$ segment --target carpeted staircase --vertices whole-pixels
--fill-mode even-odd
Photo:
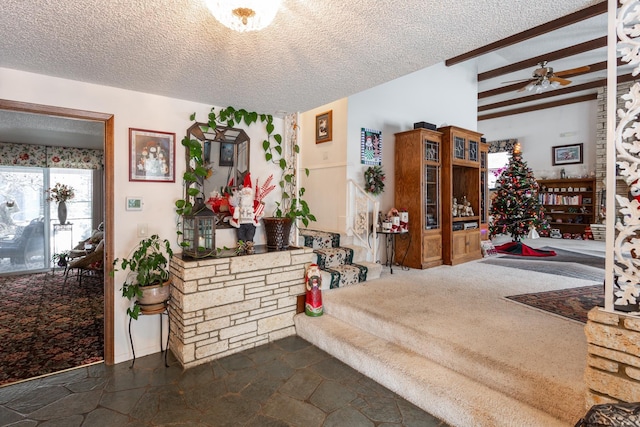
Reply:
[[[359,298],[346,297],[342,292],[348,289],[337,289],[323,293],[324,316],[313,318],[300,314],[295,317],[296,332],[300,336],[420,407],[454,426],[495,427],[506,426],[531,427],[571,426],[583,412],[583,393],[565,385],[561,379],[548,375],[538,375],[517,364],[479,354],[445,338],[426,333],[424,328],[398,321],[398,311],[389,313],[379,305],[371,305],[369,298]],[[367,284],[357,285],[369,294],[378,292],[372,282],[371,289]],[[386,297],[381,305],[396,304],[396,298],[391,303]],[[356,288],[352,287],[348,290],[352,296]]]
[[[304,246],[313,248],[316,255],[316,262],[321,270],[323,290],[342,287],[378,278],[381,276],[382,265],[365,261],[366,249],[361,247],[348,245],[341,246],[341,234],[314,230],[302,229],[299,234]]]

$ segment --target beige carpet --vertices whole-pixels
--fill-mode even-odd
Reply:
[[[296,317],[296,325],[300,335],[331,352],[343,353],[346,362],[366,373],[452,425],[519,425],[572,425],[585,413],[583,376],[587,351],[583,325],[508,301],[504,296],[593,285],[591,281],[492,265],[475,261],[454,267],[443,266],[426,270],[395,270],[392,276],[386,268],[380,279],[363,284],[324,292],[323,298],[328,319],[316,321]],[[604,243],[591,241],[581,242],[540,239],[525,243],[538,247],[553,244],[558,248],[564,241],[566,249],[604,255]],[[380,371],[394,364],[391,356],[385,355],[384,346],[389,346],[400,358],[407,358],[405,348],[422,357],[411,368],[400,366],[386,374]],[[359,331],[346,328],[345,324],[361,328],[365,346],[372,346],[361,353],[359,361],[350,355],[358,352],[352,342],[348,350],[339,349]],[[312,334],[323,327],[340,331],[334,344],[327,331]],[[408,382],[421,389],[418,393],[397,379],[406,373]],[[370,356],[373,352],[386,361],[371,369],[366,363],[378,364]],[[445,370],[437,374],[431,362],[435,362]],[[377,347],[367,343],[382,340]],[[521,401],[532,408],[519,406]],[[428,391],[432,379],[434,388]]]

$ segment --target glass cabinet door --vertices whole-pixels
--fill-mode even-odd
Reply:
[[[455,159],[464,160],[465,160],[466,142],[465,138],[460,137],[458,136],[454,136],[454,149],[453,153]]]
[[[440,227],[440,197],[438,197],[440,183],[438,178],[440,174],[440,167],[435,165],[424,165],[424,208],[425,220],[424,218],[425,229],[432,230]]]
[[[424,167],[424,189],[425,193],[423,199],[425,204],[424,208],[425,216],[425,229],[436,229],[440,227],[439,214],[439,170],[439,166],[426,164]]]
[[[488,219],[487,217],[488,213],[488,169],[487,167],[488,155],[487,151],[483,150],[480,153],[480,220],[481,223],[487,223]]]
[[[424,147],[424,175],[423,179],[424,183],[424,193],[423,197],[424,207],[424,223],[425,229],[436,229],[440,228],[440,210],[439,206],[440,200],[439,193],[440,163],[440,146],[438,142],[432,141],[425,138],[423,141]]]

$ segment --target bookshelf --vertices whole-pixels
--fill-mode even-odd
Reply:
[[[539,195],[540,202],[545,208],[545,215],[551,229],[558,229],[564,238],[573,238],[577,235],[584,236],[585,228],[594,222],[596,209],[595,188],[595,178],[576,178],[570,179],[537,180],[540,188]]]

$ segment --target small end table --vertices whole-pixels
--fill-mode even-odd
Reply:
[[[396,241],[395,243],[396,236],[401,235],[408,235],[408,231],[403,231],[395,232],[397,231],[376,230],[376,234],[380,234],[385,236],[385,244],[387,259],[387,263],[390,268],[390,273],[393,274],[393,265],[395,257],[395,249]]]
[[[154,311],[140,312],[140,315],[160,315],[160,344],[161,352],[164,352],[164,357],[165,367],[169,367],[167,360],[168,348],[169,345],[170,331],[169,300],[168,298],[167,300],[163,302],[163,307],[159,309]],[[129,320],[129,328],[128,326],[129,335],[133,356],[133,360],[130,368],[133,368],[136,360],[135,349],[132,336],[131,330],[131,326],[133,318],[130,317]],[[163,315],[167,317],[168,328],[168,332],[166,344],[163,350]]]

